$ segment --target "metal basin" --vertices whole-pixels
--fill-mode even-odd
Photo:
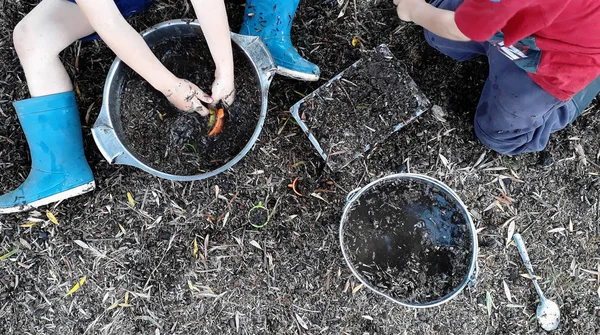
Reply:
[[[215,169],[196,175],[174,175],[157,170],[152,167],[128,146],[121,122],[120,113],[120,97],[124,82],[127,67],[118,57],[113,63],[109,71],[104,88],[102,108],[92,130],[93,137],[104,158],[111,164],[129,165],[143,170],[149,173],[165,179],[183,181],[199,180],[209,178],[225,171],[233,166],[238,162],[249,152],[259,136],[266,118],[269,86],[277,68],[273,59],[265,45],[258,37],[242,35],[231,33],[232,40],[243,52],[248,58],[259,81],[261,93],[261,111],[256,127],[250,139],[242,150],[234,157],[226,163]],[[192,37],[202,34],[200,26],[197,21],[174,20],[161,23],[143,32],[142,37],[151,48],[174,37]]]
[[[406,173],[393,175],[374,181],[363,188],[350,193],[342,215],[339,236],[343,256],[352,273],[370,290],[394,302],[407,307],[422,308],[437,306],[450,300],[460,293],[465,286],[470,286],[476,281],[478,247],[476,231],[466,207],[453,190],[439,181],[424,175]]]

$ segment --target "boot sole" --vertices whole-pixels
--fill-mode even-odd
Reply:
[[[304,81],[315,81],[319,80],[319,75],[317,75],[310,73],[306,73],[293,70],[289,69],[279,66],[277,66],[277,74],[294,79]]]
[[[29,211],[38,207],[70,198],[84,194],[94,190],[95,188],[95,181],[90,182],[63,192],[41,199],[25,205],[20,205],[15,207],[7,208],[0,208],[0,214],[5,214],[21,212]]]

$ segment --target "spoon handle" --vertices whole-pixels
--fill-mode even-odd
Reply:
[[[520,234],[516,233],[513,236],[513,237],[521,257],[534,285],[535,289],[539,296],[541,301],[546,300],[537,282],[527,251],[525,244]]]

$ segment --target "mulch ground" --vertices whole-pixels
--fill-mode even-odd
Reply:
[[[600,214],[600,128],[595,105],[567,129],[554,135],[546,152],[512,157],[497,156],[480,145],[472,131],[472,117],[487,71],[485,58],[458,65],[426,45],[421,28],[399,22],[391,1],[348,1],[344,14],[324,1],[303,1],[295,21],[293,39],[302,54],[322,66],[322,80],[315,83],[302,83],[277,77],[271,86],[268,118],[254,150],[231,170],[210,180],[182,183],[159,179],[134,168],[106,164],[89,133],[101,106],[103,80],[115,56],[102,42],[75,44],[64,51],[63,61],[77,83],[86,152],[98,183],[97,191],[28,213],[0,216],[0,255],[19,250],[0,261],[0,334],[190,334],[195,333],[290,334],[544,334],[535,319],[536,296],[514,245],[506,243],[511,231],[522,233],[544,292],[561,307],[562,316],[559,334],[600,334],[600,237],[598,221]],[[479,232],[479,274],[476,284],[443,306],[420,311],[398,306],[360,287],[343,261],[337,237],[341,212],[348,192],[371,181],[396,172],[422,173],[436,178],[453,187],[468,207]],[[405,63],[412,77],[436,107],[436,113],[428,112],[339,173],[329,171],[287,111],[296,101],[360,58],[360,48],[369,49],[386,42],[394,54]],[[27,97],[26,83],[11,42],[12,28],[37,2],[33,1],[0,1],[0,191],[5,192],[21,184],[30,169],[27,145],[11,103]],[[167,0],[129,21],[140,31],[166,19],[193,18],[190,3]],[[262,229],[253,228],[248,222],[247,211],[261,201],[271,212],[271,222]],[[228,6],[232,31],[239,30],[244,7],[231,1]],[[298,176],[302,198],[286,187]],[[83,276],[87,279],[76,292],[66,295]],[[58,225],[47,219],[46,209],[55,215]],[[73,66],[79,52],[79,72]],[[353,37],[360,41],[352,47]]]

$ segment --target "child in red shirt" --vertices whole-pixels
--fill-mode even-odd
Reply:
[[[400,19],[414,22],[424,27],[426,39],[430,45],[458,61],[465,61],[480,55],[487,55],[490,67],[490,71],[477,108],[474,125],[476,135],[484,145],[500,153],[511,155],[527,152],[540,151],[546,147],[550,134],[567,126],[583,111],[600,91],[600,3],[596,0],[434,0],[431,5],[422,0],[394,0]]]

